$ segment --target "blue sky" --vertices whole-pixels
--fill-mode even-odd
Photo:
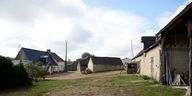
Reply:
[[[169,11],[172,12],[174,11],[181,5],[186,1],[184,0],[141,0],[143,1],[139,0],[85,0],[85,3],[90,7],[98,7],[98,6],[102,7],[106,7],[117,10],[121,10],[125,11],[130,12],[137,15],[142,16],[149,19],[153,20],[159,16],[159,15],[165,11]]]
[[[156,19],[164,12],[175,12],[179,6],[180,6],[186,2],[186,0],[141,0],[143,1],[139,0],[84,0],[86,4],[90,7],[94,8],[95,7],[104,7],[116,10],[120,10],[134,14],[145,18],[151,21],[152,24],[149,27],[156,31],[159,31],[160,29],[157,23]]]
[[[0,0],[0,33],[1,31],[0,40],[0,55],[15,57],[18,51],[18,45],[22,45],[20,46],[40,50],[45,50],[50,49],[59,55],[64,59],[65,53],[65,42],[68,41],[68,55],[70,59],[74,60],[81,57],[81,53],[88,52],[97,56],[105,56],[125,58],[131,58],[131,40],[133,41],[133,45],[134,55],[136,55],[143,47],[140,41],[141,36],[145,36],[148,35],[153,36],[162,28],[184,8],[192,1],[190,0],[123,0],[16,0]]]

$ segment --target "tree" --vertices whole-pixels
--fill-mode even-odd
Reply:
[[[1,75],[0,82],[0,89],[4,89],[20,86],[27,85],[31,85],[32,83],[27,73],[22,64],[19,64],[14,66],[13,63],[12,63],[10,58],[6,57],[0,55],[0,77]]]
[[[95,56],[94,55],[87,52],[83,53],[81,57],[82,59],[86,58],[90,58],[91,56]]]
[[[25,85],[29,84],[32,85],[32,81],[29,77],[29,76],[24,67],[22,63],[20,64],[14,66],[14,67],[16,75],[15,76],[17,77],[14,77],[14,80],[18,82],[15,82],[19,85]]]

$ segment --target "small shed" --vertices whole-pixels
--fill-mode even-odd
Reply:
[[[88,64],[89,58],[85,58],[87,59],[80,59],[78,62],[77,67],[77,71],[81,72],[84,71],[85,71],[85,70],[88,66]]]
[[[125,58],[121,60],[123,64],[124,68],[124,70],[128,71],[127,70],[127,67],[128,63],[131,63],[131,59],[127,58]]]
[[[136,62],[130,62],[128,63],[127,64],[127,68],[126,66],[127,70],[126,68],[127,74],[136,74],[138,70],[138,63]]]

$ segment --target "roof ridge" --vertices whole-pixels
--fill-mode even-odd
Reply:
[[[45,51],[34,49],[23,47],[20,49],[25,49],[30,50],[42,52],[48,52],[46,51]],[[51,52],[51,54],[57,54],[55,52]]]
[[[93,58],[91,57],[100,58],[121,58],[119,57],[109,57],[105,56],[101,57],[95,56],[90,57]]]

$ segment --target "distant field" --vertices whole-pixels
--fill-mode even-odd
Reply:
[[[141,77],[134,75],[118,74],[104,75],[98,76],[103,73],[95,73],[98,75],[94,77],[86,77],[77,79],[57,80],[49,80],[41,81],[37,83],[33,86],[29,88],[22,88],[11,90],[4,92],[0,93],[0,96],[182,96],[185,94],[186,90],[182,89],[172,89],[172,88],[168,86],[164,86],[157,83],[152,80],[145,80]]]

